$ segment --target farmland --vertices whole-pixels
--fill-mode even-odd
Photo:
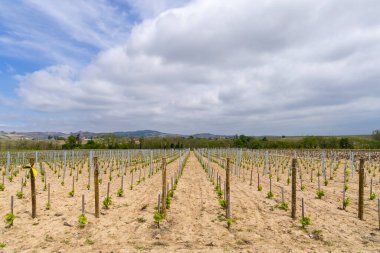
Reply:
[[[378,198],[380,183],[380,154],[376,151],[300,151],[224,149],[214,149],[172,150],[127,150],[12,152],[1,153],[2,190],[0,194],[0,215],[5,218],[11,211],[15,218],[1,227],[1,240],[3,252],[28,251],[70,252],[83,251],[121,252],[208,251],[216,252],[233,251],[249,252],[254,251],[315,252],[376,252],[380,245]],[[358,217],[359,175],[360,167],[363,172],[363,220]],[[293,166],[295,170],[296,204],[295,219],[291,218],[292,200]],[[36,204],[36,218],[32,213],[31,178],[35,178]],[[95,186],[99,186],[99,219],[95,210]],[[226,191],[227,163],[230,179],[228,195]],[[35,165],[32,169],[24,167],[34,160]],[[304,214],[302,214],[302,198],[304,203]],[[97,185],[94,179],[98,173]]]

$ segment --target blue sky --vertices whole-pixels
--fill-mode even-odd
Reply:
[[[5,0],[0,3],[0,131],[120,131],[151,129],[167,132],[190,134],[200,132],[227,134],[242,133],[252,135],[275,134],[281,135],[340,134],[366,134],[380,127],[380,59],[380,34],[379,1],[371,0],[357,1],[349,0],[343,5],[337,0],[312,2],[304,0],[269,1],[257,0],[205,0],[101,0],[97,1],[73,0],[61,1],[31,0],[15,1]]]

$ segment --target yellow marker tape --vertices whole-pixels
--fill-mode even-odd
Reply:
[[[32,169],[33,175],[35,179],[37,176],[37,169],[36,171],[35,166],[33,166]]]

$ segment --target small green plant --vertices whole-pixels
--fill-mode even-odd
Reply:
[[[348,198],[344,199],[343,204],[344,208],[348,207],[350,204],[350,198],[346,197]]]
[[[226,219],[227,225],[229,229],[231,225],[235,223],[235,220],[232,218],[228,218],[230,219]]]
[[[349,188],[348,184],[346,182],[345,186],[345,190],[346,192]]]
[[[45,210],[50,210],[51,208],[51,204],[49,203],[47,203],[45,207],[47,209]]]
[[[62,180],[61,185],[64,186],[64,181],[63,182]]]
[[[73,190],[69,192],[69,196],[72,197],[74,197],[75,193],[75,191]]]
[[[324,185],[327,186],[329,182],[327,179],[325,180],[324,181]]]
[[[269,191],[267,194],[267,198],[269,198],[270,199],[274,197],[274,195],[272,191]]]
[[[316,194],[317,196],[317,198],[321,199],[324,195],[325,197],[325,191],[323,190],[317,190]]]
[[[5,189],[5,187],[3,183],[0,183],[0,191],[4,191]]]
[[[108,209],[110,205],[111,207],[112,203],[112,197],[110,196],[108,197],[107,197],[103,200],[103,204],[106,209]]]
[[[259,185],[258,187],[258,191],[262,191],[263,188],[262,185]]]
[[[117,196],[119,197],[123,197],[124,196],[124,192],[122,188],[119,188],[117,192]]]
[[[306,187],[307,186],[303,185],[301,187],[301,191],[304,191]]]
[[[14,221],[16,217],[13,213],[7,213],[5,217],[5,222],[8,226],[12,226]]]
[[[2,242],[0,244],[0,248],[5,248],[6,247],[6,243]]]
[[[161,226],[159,225],[162,220],[164,219],[163,215],[159,212],[155,212],[153,218],[154,218],[154,222],[157,224],[158,228]]]
[[[219,198],[223,198],[223,192],[218,188],[216,192],[217,192],[218,199]]]
[[[140,223],[145,223],[146,221],[146,219],[142,217],[138,217],[140,218],[137,218],[137,221]]]
[[[81,214],[79,217],[78,224],[79,222],[80,227],[83,227],[88,223],[87,218],[85,214]]]
[[[376,194],[375,193],[371,193],[370,196],[370,200],[374,200],[376,198]]]
[[[88,183],[87,187],[88,191],[90,189],[90,185]]]
[[[173,198],[174,196],[174,191],[173,190],[169,190],[168,195],[169,197]]]
[[[307,216],[304,216],[306,217],[301,218],[300,222],[302,226],[302,227],[306,227],[307,225],[311,225],[312,223],[311,218]]]
[[[20,199],[24,198],[24,193],[20,191],[17,191],[16,194],[17,198]]]
[[[87,238],[85,242],[87,243],[85,244],[91,245],[95,244],[95,241],[89,238]]]
[[[170,209],[172,197],[171,198],[169,194],[166,199],[166,209]]]
[[[226,201],[223,199],[219,199],[219,203],[223,209],[225,209],[227,205]]]
[[[283,210],[288,210],[289,206],[287,202],[281,202],[279,206],[278,204],[278,208],[282,209]]]
[[[13,182],[13,175],[10,175],[8,178],[9,182]]]
[[[290,177],[288,177],[287,180],[287,185],[291,184],[290,183]]]

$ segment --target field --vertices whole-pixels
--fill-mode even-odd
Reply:
[[[11,198],[14,198],[13,222],[4,223],[0,228],[0,252],[221,252],[379,252],[380,244],[378,193],[380,186],[380,152],[322,151],[277,151],[229,149],[199,149],[195,150],[153,150],[51,151],[23,153],[19,152],[1,153],[0,164],[3,180],[0,190],[0,216],[4,219],[11,211]],[[31,180],[34,176],[32,170],[23,167],[28,164],[29,158],[36,160],[36,218],[32,218]],[[358,219],[360,168],[364,171],[363,219]],[[99,219],[95,217],[95,176],[98,171],[100,207]],[[296,218],[291,218],[293,181],[296,188]],[[295,180],[292,176],[292,162],[295,157]],[[85,203],[81,223],[79,219],[82,213],[82,195]],[[163,188],[163,174],[166,174],[166,184]],[[165,217],[162,204],[167,204]],[[304,214],[302,218],[302,198],[304,202]],[[107,194],[113,203],[106,203]],[[230,178],[229,185],[226,181],[227,171]],[[50,187],[50,203],[47,197]],[[360,159],[364,162],[361,168]]]

